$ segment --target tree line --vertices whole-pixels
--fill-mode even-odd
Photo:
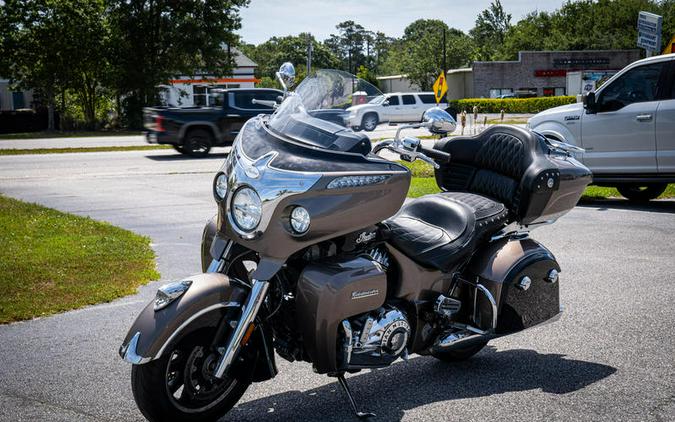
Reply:
[[[6,0],[0,6],[0,76],[8,77],[21,88],[34,90],[50,111],[61,110],[62,124],[95,128],[114,111],[120,126],[135,128],[142,126],[142,106],[158,104],[159,87],[178,75],[210,74],[216,76],[228,76],[234,64],[229,46],[237,46],[259,65],[255,75],[262,80],[261,86],[274,86],[273,74],[281,62],[290,61],[296,64],[300,79],[304,75],[308,44],[312,45],[313,68],[340,68],[376,83],[376,76],[402,74],[427,91],[445,63],[448,69],[469,66],[474,60],[515,60],[520,50],[570,50],[635,48],[637,35],[636,24],[638,12],[644,10],[664,16],[663,43],[675,34],[675,0],[567,0],[559,9],[549,12],[535,10],[515,23],[499,0],[495,0],[478,15],[471,30],[464,32],[436,19],[420,19],[409,24],[399,38],[366,28],[353,20],[340,22],[328,38],[319,41],[308,32],[293,36],[273,37],[258,45],[241,43],[236,32],[241,26],[239,10],[248,5],[249,0]],[[443,32],[445,36],[445,58],[443,52]]]
[[[505,10],[500,0],[495,0],[478,15],[473,28],[466,33],[450,26],[442,20],[428,19],[417,20],[408,25],[400,38],[391,37],[381,32],[371,31],[351,19],[335,25],[336,32],[321,42],[308,33],[292,36],[274,37],[258,45],[242,45],[243,50],[259,65],[257,76],[262,78],[265,84],[274,85],[271,76],[278,65],[287,58],[298,65],[306,62],[308,42],[313,43],[313,66],[338,68],[374,80],[376,76],[404,74],[423,90],[428,90],[443,67],[443,32],[445,31],[445,62],[448,69],[470,66],[473,61],[517,60],[519,51],[546,50],[631,49],[636,47],[637,33],[636,24],[639,11],[649,11],[663,16],[663,46],[675,35],[675,0],[568,0],[558,9],[551,12],[534,10],[516,23]],[[299,65],[301,73],[304,67]]]

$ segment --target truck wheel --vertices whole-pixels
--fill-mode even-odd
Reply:
[[[182,154],[186,153],[185,152],[184,149],[182,145],[172,145],[173,149]]]
[[[368,113],[362,118],[362,122],[361,127],[362,128],[367,131],[373,131],[377,126],[379,122],[379,121],[378,117],[376,113]]]
[[[649,184],[628,184],[617,186],[617,189],[622,196],[632,201],[639,202],[645,202],[656,198],[665,191],[667,187],[667,183],[653,183]]]
[[[188,133],[184,140],[183,147],[183,152],[194,157],[205,157],[209,152],[213,144],[212,136],[210,132],[204,129],[191,129]]]

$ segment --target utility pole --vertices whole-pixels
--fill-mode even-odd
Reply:
[[[309,76],[311,69],[312,60],[313,46],[311,34],[308,35],[307,57],[307,76]]]
[[[446,30],[444,26],[443,29],[443,74],[445,75],[447,71],[446,54]]]

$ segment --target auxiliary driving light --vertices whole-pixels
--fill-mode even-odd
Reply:
[[[227,185],[227,177],[225,173],[221,173],[217,175],[214,181],[214,192],[217,200],[222,200],[226,197],[228,188]]]
[[[294,208],[290,216],[290,223],[292,228],[296,233],[301,234],[305,233],[309,229],[310,223],[310,216],[308,212],[305,208],[299,206]]]

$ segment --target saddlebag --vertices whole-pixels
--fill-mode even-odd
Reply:
[[[537,242],[529,238],[513,240],[505,238],[494,242],[472,259],[469,268],[470,279],[484,286],[490,292],[496,303],[498,314],[495,334],[499,336],[517,332],[545,322],[559,315],[561,311],[559,299],[559,290],[558,275],[560,268],[554,256],[545,248]],[[486,295],[479,292],[476,297],[477,302],[476,324],[482,329],[489,329],[492,322],[492,305]]]

